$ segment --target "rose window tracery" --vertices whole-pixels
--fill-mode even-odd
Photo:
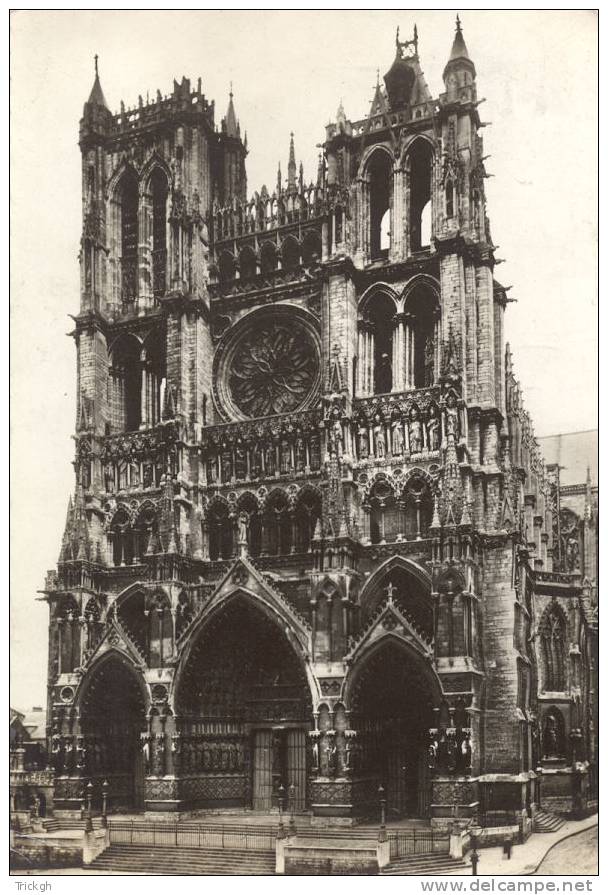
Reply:
[[[275,307],[271,310],[256,311],[226,334],[224,345],[220,347],[216,361],[216,386],[219,406],[228,418],[257,418],[293,412],[312,406],[318,391],[320,371],[318,333],[308,316],[293,308]]]
[[[313,347],[298,328],[288,328],[285,324],[272,327],[267,324],[262,328],[246,334],[239,344],[237,353],[233,363],[229,384],[233,399],[239,408],[248,416],[257,417],[293,411],[302,404],[314,384],[317,373],[317,363]]]

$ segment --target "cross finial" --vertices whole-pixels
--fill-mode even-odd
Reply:
[[[233,96],[233,83],[231,79],[230,84],[230,90],[229,95],[231,99]]]
[[[95,54],[94,59],[95,71],[95,75],[98,76],[98,54]]]
[[[397,26],[396,33],[396,45],[398,49],[399,47],[399,30],[400,32],[399,26]]]
[[[393,594],[396,590],[397,589],[391,581],[385,589],[385,591],[390,599],[392,599]]]
[[[460,32],[461,30],[461,23],[458,12],[456,18],[456,28],[457,32]]]
[[[377,74],[376,87],[379,87],[379,68],[377,68]]]

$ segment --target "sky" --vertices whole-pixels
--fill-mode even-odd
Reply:
[[[420,63],[433,96],[443,91],[442,72],[451,48],[456,11],[223,12],[25,11],[11,13],[11,524],[11,705],[21,710],[46,702],[47,608],[37,593],[57,559],[73,477],[76,367],[74,342],[66,337],[79,304],[78,252],[81,226],[80,163],[77,126],[93,82],[93,57],[98,54],[102,87],[111,110],[136,105],[139,94],[170,93],[174,77],[202,78],[203,92],[216,102],[216,124],[225,113],[232,81],[237,116],[248,137],[248,192],[275,185],[278,161],[286,175],[290,131],[307,180],[316,179],[318,148],[341,100],[351,121],[364,117],[369,109],[378,67],[382,76],[392,64],[396,26],[405,40],[418,25]],[[595,11],[468,11],[461,15],[464,37],[476,67],[481,119],[489,123],[483,131],[487,170],[493,175],[486,183],[488,210],[497,256],[505,260],[494,271],[501,283],[512,286],[506,318],[506,335],[538,436],[592,428],[597,426],[597,22]]]

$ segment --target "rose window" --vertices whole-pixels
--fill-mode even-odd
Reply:
[[[297,320],[273,323],[269,320],[252,330],[246,331],[237,344],[229,374],[229,390],[233,402],[246,417],[258,417],[289,412],[298,409],[305,401],[315,384],[318,374],[318,362],[316,349],[307,331],[299,325]]]

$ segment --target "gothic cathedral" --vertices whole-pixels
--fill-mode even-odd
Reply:
[[[77,347],[76,479],[57,568],[48,574],[44,593],[49,604],[48,737],[55,774],[55,810],[79,810],[83,784],[107,781],[114,810],[174,812],[208,809],[274,810],[283,785],[298,812],[343,819],[375,815],[382,784],[390,817],[425,818],[440,827],[453,818],[515,817],[525,828],[539,807],[583,812],[595,791],[594,679],[596,621],[585,562],[569,569],[555,538],[555,488],[542,459],[503,338],[507,291],[494,277],[495,256],[484,192],[486,174],[475,70],[458,21],[441,94],[433,99],[420,66],[417,37],[396,43],[396,55],[365,116],[352,122],[341,105],[326,132],[315,179],[307,182],[291,141],[286,178],[247,197],[246,144],[231,100],[218,128],[214,104],[185,78],[170,93],[110,113],[97,75],[81,121],[82,185],[81,300],[72,335]]]

